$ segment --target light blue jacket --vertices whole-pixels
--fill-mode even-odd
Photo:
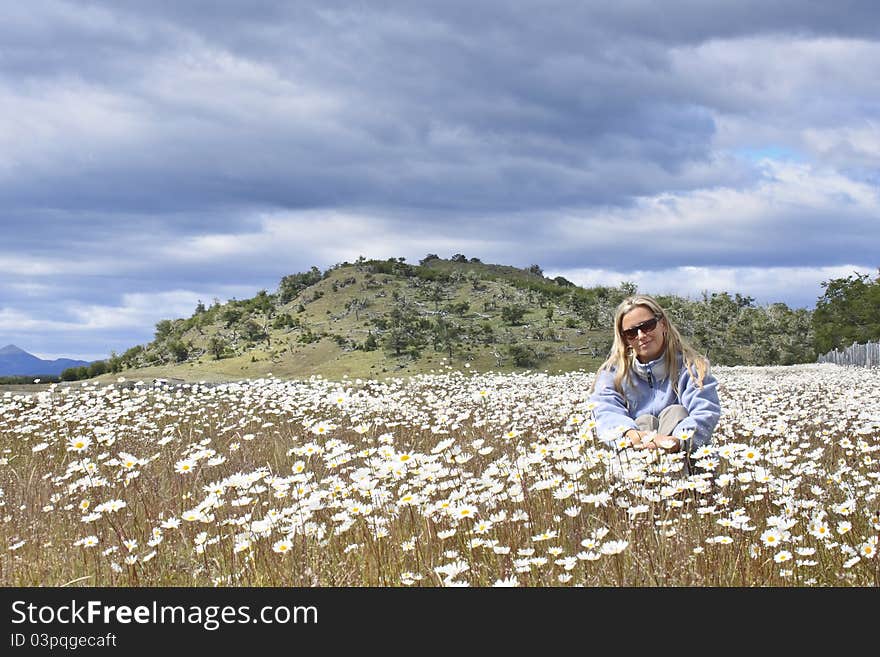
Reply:
[[[589,399],[594,405],[592,412],[600,440],[613,447],[628,429],[637,429],[635,418],[646,414],[658,416],[662,410],[671,405],[682,404],[690,414],[675,427],[673,435],[677,437],[687,431],[692,437],[681,445],[689,452],[709,443],[720,416],[720,405],[717,393],[717,380],[709,372],[705,375],[701,389],[693,380],[679,355],[678,397],[673,389],[661,355],[658,359],[644,364],[634,360],[630,376],[622,382],[625,398],[614,387],[614,369],[598,373],[593,393]]]

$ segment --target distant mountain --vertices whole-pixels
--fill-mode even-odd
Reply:
[[[11,344],[0,349],[0,376],[60,375],[63,370],[68,368],[90,365],[87,361],[64,358],[52,360],[43,360]]]

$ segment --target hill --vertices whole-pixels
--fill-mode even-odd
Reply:
[[[97,374],[212,381],[261,377],[270,373],[283,379],[319,375],[332,379],[429,373],[451,367],[481,371],[546,370],[550,373],[596,369],[610,350],[613,312],[619,302],[637,289],[626,281],[615,287],[582,288],[561,277],[547,279],[537,264],[525,269],[483,262],[457,254],[448,260],[430,254],[417,265],[407,264],[404,259],[368,260],[341,263],[323,272],[317,268],[283,277],[276,292],[261,291],[251,299],[199,304],[192,317],[159,321],[153,342],[136,346],[87,371],[90,377]],[[659,297],[683,332],[718,364],[773,364],[781,362],[811,362],[816,356],[808,349],[809,311],[791,311],[781,303],[758,309],[749,298],[721,293],[695,301],[674,297]]]
[[[0,349],[0,376],[36,376],[43,375],[47,376],[60,375],[64,370],[73,367],[86,366],[90,363],[84,361],[64,358],[52,360],[41,359],[14,345],[10,344]]]

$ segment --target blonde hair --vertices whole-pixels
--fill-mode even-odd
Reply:
[[[617,307],[614,318],[614,339],[608,358],[600,367],[591,389],[591,394],[595,387],[599,372],[615,370],[614,387],[626,400],[623,390],[623,380],[631,375],[633,352],[622,335],[622,322],[624,315],[639,306],[646,307],[659,319],[663,320],[666,329],[664,337],[665,345],[664,362],[675,393],[679,395],[678,384],[678,368],[677,355],[681,354],[684,365],[697,385],[702,389],[704,377],[709,371],[709,360],[697,352],[681,335],[659,303],[653,298],[647,295],[635,295],[625,298]]]

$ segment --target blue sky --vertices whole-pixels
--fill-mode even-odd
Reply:
[[[636,282],[642,292],[691,295],[722,289],[800,307],[812,307],[825,280],[880,268],[880,76],[880,10],[871,2],[615,2],[350,2],[77,2],[34,0],[6,6],[0,34],[0,346],[11,342],[42,357],[100,358],[150,340],[157,320],[190,315],[197,302],[249,297],[261,289],[274,291],[283,275],[364,257],[404,257],[413,264],[429,252],[521,266],[534,265],[583,285]]]

